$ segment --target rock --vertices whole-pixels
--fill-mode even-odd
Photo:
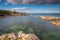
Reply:
[[[19,38],[25,36],[26,34],[22,31],[21,30],[18,34],[18,36]]]
[[[0,36],[0,40],[41,40],[34,34],[27,34],[22,31],[21,30],[18,34],[17,38],[15,34],[16,33],[4,34]]]
[[[11,34],[7,34],[10,39],[13,40],[16,38],[15,33],[9,33]]]
[[[28,40],[39,40],[39,38],[34,34],[27,34],[26,37]]]

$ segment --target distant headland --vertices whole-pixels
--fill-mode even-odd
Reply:
[[[28,16],[30,14],[19,12],[11,11],[5,10],[0,10],[0,16]]]

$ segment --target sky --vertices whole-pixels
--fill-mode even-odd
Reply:
[[[7,10],[11,11],[16,10],[16,12],[20,12],[33,13],[60,13],[60,0],[0,0],[0,10]]]

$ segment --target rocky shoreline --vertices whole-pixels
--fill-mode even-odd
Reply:
[[[50,20],[50,23],[54,25],[59,27],[60,25],[60,17],[48,16],[39,16],[38,18],[49,22]]]
[[[26,13],[18,12],[14,11],[2,10],[0,10],[0,16],[28,16],[30,14]]]
[[[34,34],[27,34],[22,31],[18,32],[16,36],[15,33],[3,34],[0,36],[0,40],[41,40]]]
[[[60,18],[52,16],[39,16],[38,18],[42,19],[43,20],[50,21],[59,20],[60,22]]]

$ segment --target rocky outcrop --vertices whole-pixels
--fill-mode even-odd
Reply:
[[[53,20],[55,18],[51,16],[40,16],[39,18],[43,19],[44,20]]]
[[[59,17],[49,16],[41,16],[37,17],[43,20],[52,21],[60,21],[60,18]]]
[[[34,34],[27,34],[21,31],[20,31],[16,37],[15,33],[6,34],[2,34],[0,37],[0,40],[41,40]]]
[[[57,26],[60,27],[60,22],[58,21],[56,22],[51,22],[52,24]]]

